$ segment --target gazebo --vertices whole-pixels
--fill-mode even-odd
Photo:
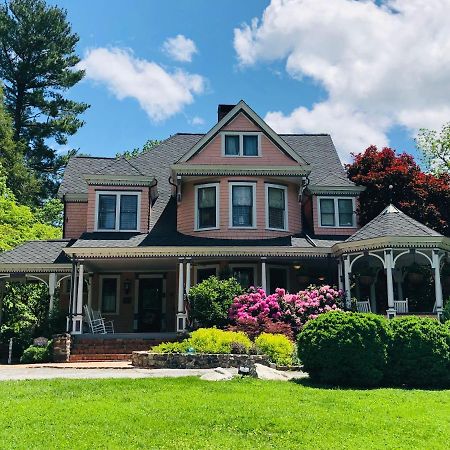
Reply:
[[[448,257],[450,250],[450,239],[406,215],[390,203],[380,214],[350,237],[332,248],[339,259],[339,270],[349,308],[353,297],[365,302],[369,311],[386,314],[391,319],[398,314],[435,314],[442,320],[443,306],[443,292],[441,280],[442,267],[448,264]]]

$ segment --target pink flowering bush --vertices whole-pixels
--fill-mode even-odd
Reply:
[[[319,315],[334,310],[338,310],[343,302],[343,292],[327,285],[317,287],[312,285],[307,289],[296,294],[290,294],[281,288],[277,288],[274,294],[267,295],[263,289],[251,288],[248,293],[240,295],[234,299],[229,311],[229,319],[235,323],[238,328],[253,328],[266,331],[269,323],[282,323],[290,326],[292,333],[296,335],[307,321],[315,318]]]

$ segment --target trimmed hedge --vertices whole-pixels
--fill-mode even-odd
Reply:
[[[450,386],[450,327],[443,325],[431,318],[423,318],[412,316],[393,319],[389,324],[392,331],[392,338],[389,348],[389,362],[386,373],[386,382],[395,385],[405,385],[413,387],[423,387]]]
[[[308,322],[303,328],[298,337],[298,354],[306,372],[308,372],[312,381],[336,385],[361,386],[377,386],[383,381],[388,361],[388,347],[390,339],[390,331],[388,323],[383,317],[373,314],[368,314],[337,311],[324,314]]]
[[[52,358],[52,341],[49,341],[46,346],[36,346],[32,345],[25,349],[20,359],[20,362],[26,364],[51,362]]]

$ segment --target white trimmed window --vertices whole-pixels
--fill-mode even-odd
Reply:
[[[206,230],[217,229],[219,226],[219,198],[218,194],[219,190],[219,183],[212,183],[208,184],[200,185],[195,186],[195,230]]]
[[[218,276],[219,270],[219,265],[215,264],[211,264],[209,265],[199,265],[194,266],[194,283],[197,284],[211,277],[212,276]]]
[[[230,221],[229,226],[232,228],[256,228],[256,184],[249,182],[231,182],[229,188],[229,209]]]
[[[318,204],[320,227],[355,227],[355,202],[354,198],[318,197]]]
[[[266,228],[273,230],[288,230],[288,216],[287,193],[287,187],[280,185],[266,183],[265,187],[266,195]]]
[[[255,157],[260,156],[261,151],[261,133],[257,132],[227,132],[222,134],[222,153],[224,156],[245,157]]]
[[[141,192],[111,191],[98,191],[96,194],[96,231],[138,231],[140,220],[140,203]]]
[[[106,275],[100,277],[100,298],[101,312],[105,314],[118,314],[119,310],[119,301],[120,275]]]

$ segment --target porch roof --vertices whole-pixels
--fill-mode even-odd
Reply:
[[[71,265],[68,257],[63,250],[72,242],[66,238],[60,240],[34,241],[29,241],[19,246],[12,250],[0,254],[0,273],[25,272],[65,272],[70,269]]]
[[[390,204],[377,216],[347,239],[346,242],[352,242],[383,237],[392,237],[396,236],[401,237],[441,237],[443,235],[405,214],[393,205]]]

